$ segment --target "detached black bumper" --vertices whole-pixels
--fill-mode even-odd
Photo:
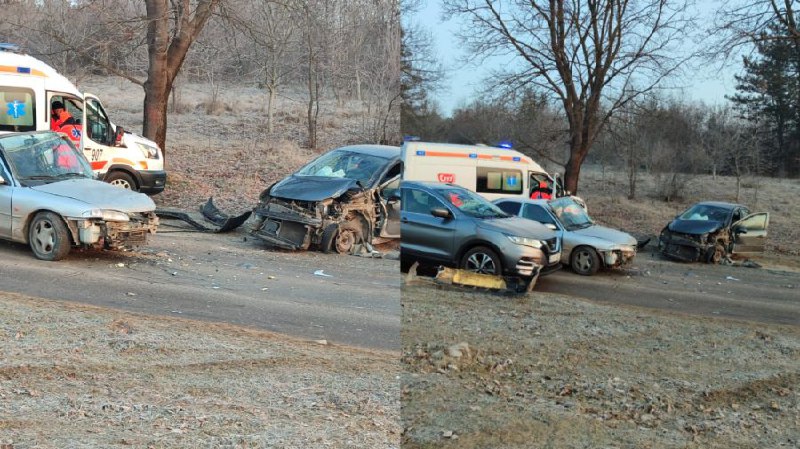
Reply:
[[[161,170],[141,170],[135,173],[137,177],[137,182],[140,192],[148,194],[156,194],[161,192],[164,190],[167,176],[165,171]]]

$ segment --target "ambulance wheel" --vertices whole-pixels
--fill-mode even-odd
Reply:
[[[131,175],[122,171],[114,171],[107,175],[106,180],[109,184],[129,190],[137,190],[136,183]]]
[[[500,257],[491,249],[483,246],[479,246],[469,250],[461,259],[461,268],[465,270],[481,274],[498,275],[502,275],[502,265]]]
[[[71,242],[67,227],[59,215],[51,212],[40,212],[35,216],[30,225],[28,232],[28,238],[29,244],[35,256],[39,259],[49,261],[55,261],[63,259],[69,252],[71,248]]]

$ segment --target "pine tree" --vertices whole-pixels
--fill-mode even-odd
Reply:
[[[779,169],[777,174],[794,177],[800,175],[800,46],[791,38],[786,37],[777,26],[771,26],[768,34],[764,34],[756,44],[758,56],[754,58],[743,57],[745,74],[736,77],[737,85],[737,94],[730,98],[741,115],[758,128],[766,127],[768,132],[763,145],[772,156],[773,165]]]

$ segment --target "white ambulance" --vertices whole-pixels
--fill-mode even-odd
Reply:
[[[111,122],[99,99],[94,95],[80,92],[70,81],[43,62],[31,56],[21,53],[16,46],[9,44],[0,44],[0,133],[45,130],[51,129],[51,103],[59,100],[80,126],[81,131],[75,131],[80,142],[80,147],[99,179],[121,187],[151,194],[162,192],[166,181],[162,151],[155,142],[125,131]]]
[[[559,178],[550,175],[538,164],[529,157],[510,148],[425,142],[411,140],[403,143],[401,150],[401,156],[403,163],[403,180],[428,181],[455,184],[475,192],[489,200],[512,197],[529,198],[533,192],[539,189],[542,182],[547,183],[546,193],[553,197],[565,195]]]

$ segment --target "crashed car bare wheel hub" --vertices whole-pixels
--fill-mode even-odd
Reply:
[[[335,240],[335,248],[338,253],[349,253],[353,248],[356,242],[356,235],[354,230],[350,229],[341,229],[338,233]]]
[[[466,270],[482,274],[497,274],[497,268],[492,257],[484,253],[474,253],[467,260]]]

